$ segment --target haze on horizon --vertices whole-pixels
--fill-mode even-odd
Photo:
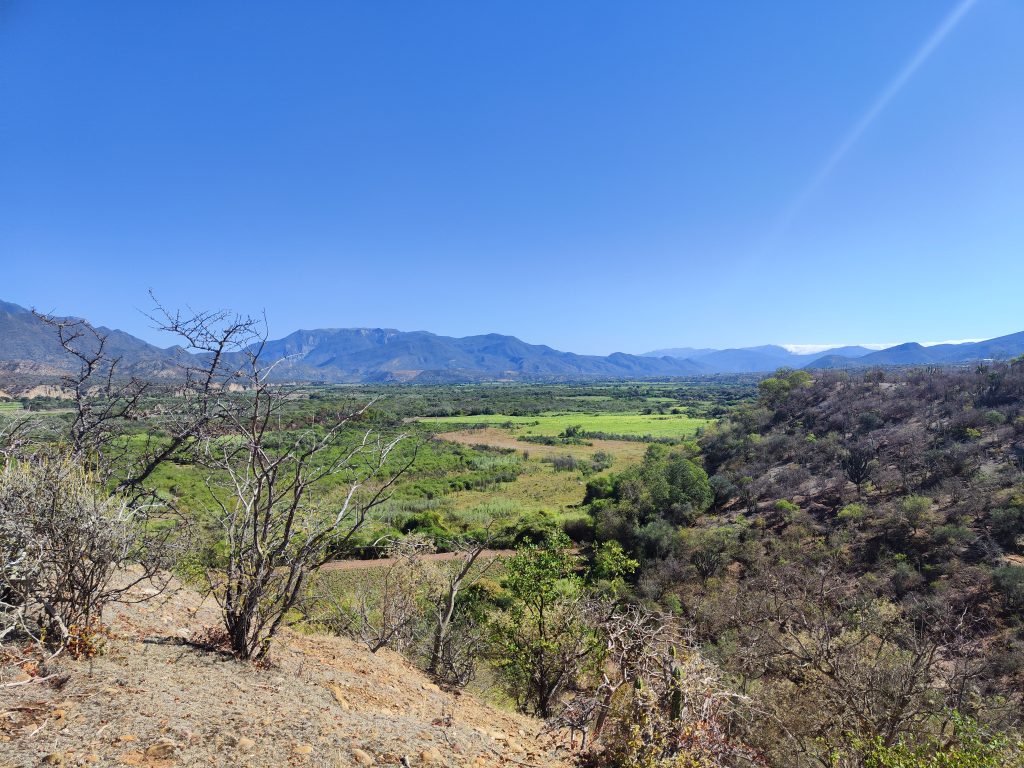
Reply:
[[[1013,0],[916,0],[836,5],[799,0],[785,6],[662,2],[634,6],[607,2],[386,5],[323,1],[295,6],[105,2],[68,6],[0,0],[0,300],[79,315],[159,343],[143,314],[152,287],[166,304],[267,312],[273,336],[316,327],[389,327],[458,336],[496,332],[578,353],[642,352],[658,348],[844,344],[992,338],[1024,329],[1020,298],[1024,263],[1024,6]]]

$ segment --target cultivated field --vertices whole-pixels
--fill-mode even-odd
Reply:
[[[420,419],[426,424],[477,425],[502,428],[517,436],[558,436],[567,429],[578,426],[586,433],[599,433],[611,435],[649,436],[653,438],[688,438],[694,436],[699,428],[707,424],[707,420],[680,414],[660,414],[588,412],[558,412],[527,416],[484,415],[435,417]]]

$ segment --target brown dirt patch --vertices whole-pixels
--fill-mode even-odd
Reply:
[[[114,634],[104,654],[91,662],[62,660],[47,671],[58,675],[50,680],[0,689],[0,767],[51,765],[143,766],[150,768],[193,766],[354,766],[367,759],[377,766],[398,766],[405,756],[413,766],[565,766],[563,748],[542,732],[541,722],[486,705],[469,694],[455,695],[439,689],[402,657],[385,650],[375,655],[346,639],[284,631],[276,644],[273,664],[264,670],[216,652],[200,650],[183,642],[194,630],[219,623],[216,608],[185,588],[167,597],[109,612],[106,618]],[[11,682],[17,672],[9,667],[0,674],[0,684]]]

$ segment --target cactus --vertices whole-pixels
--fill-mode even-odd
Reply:
[[[672,678],[670,705],[670,718],[674,721],[679,721],[682,717],[683,702],[682,679],[682,672],[678,667],[674,667],[671,674]]]

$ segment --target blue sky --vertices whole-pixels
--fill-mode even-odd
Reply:
[[[673,346],[744,346],[771,342],[807,344],[986,338],[1024,329],[1024,4],[1020,0],[832,2],[432,2],[132,2],[46,3],[0,0],[0,299],[75,314],[155,339],[141,315],[152,287],[167,304],[267,312],[274,336],[303,327],[382,326],[455,335],[500,332],[578,352],[640,351]]]

